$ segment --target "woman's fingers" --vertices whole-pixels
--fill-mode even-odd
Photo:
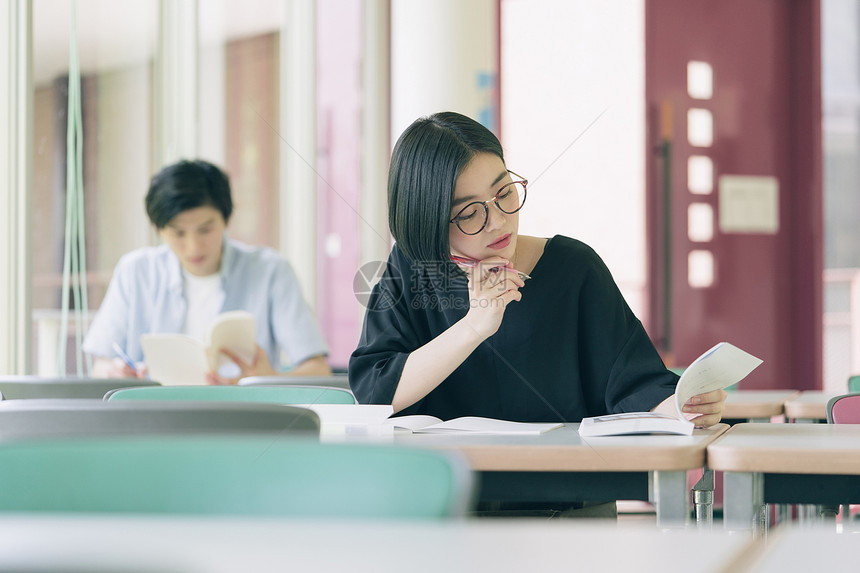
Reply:
[[[697,427],[703,428],[707,428],[716,424],[720,422],[721,418],[721,414],[712,414],[710,415],[705,415],[694,418],[692,421]]]
[[[683,406],[683,412],[693,414],[700,414],[692,420],[698,427],[708,427],[717,423],[721,420],[727,394],[724,390],[720,389],[714,391],[694,396]]]
[[[727,396],[725,390],[719,389],[707,393],[696,395],[690,398],[688,402],[689,404],[693,405],[709,403],[715,403],[717,402],[724,403]]]
[[[482,278],[476,290],[490,294],[500,294],[512,288],[519,288],[524,286],[524,282],[517,271],[504,267],[499,267]]]
[[[503,302],[505,306],[514,301],[520,301],[522,297],[522,293],[517,290],[512,289],[504,293],[499,297]]]
[[[514,270],[506,266],[507,260],[499,258],[492,258],[481,262],[474,268],[468,269],[467,273],[469,280],[469,310],[467,314],[467,323],[479,334],[485,338],[491,335],[497,331],[502,321],[506,307],[511,302],[520,300],[522,296],[518,289],[524,285],[523,281]]]

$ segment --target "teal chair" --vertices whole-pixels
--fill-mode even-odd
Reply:
[[[848,392],[860,392],[860,374],[856,375],[849,376],[848,383]]]
[[[257,402],[284,404],[355,404],[355,398],[349,390],[340,388],[305,386],[159,386],[155,387],[127,388],[109,392],[104,396],[105,400],[167,400]]]
[[[132,378],[47,377],[24,375],[8,376],[0,376],[0,392],[5,400],[30,399],[100,399],[108,392],[116,388],[160,386],[158,382],[144,379]]]
[[[330,444],[269,436],[128,437],[84,438],[63,441],[0,443],[0,512],[66,512],[352,518],[441,518],[462,515],[472,507],[472,477],[465,459],[453,452],[375,444]]]

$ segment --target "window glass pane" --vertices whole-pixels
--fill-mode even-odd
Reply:
[[[156,41],[157,3],[146,0],[115,2],[79,0],[77,16],[84,146],[83,156],[88,302],[91,309],[98,309],[117,260],[124,252],[148,243],[151,235],[142,205],[151,172],[152,70]],[[61,298],[65,213],[66,121],[71,3],[66,0],[33,0],[34,145],[32,266],[34,323],[34,372],[48,375],[56,375],[56,337]],[[74,352],[67,352],[66,372],[73,373],[76,369]]]
[[[843,0],[827,0],[822,3],[822,76],[825,236],[825,268],[860,268],[860,227],[856,224],[860,217],[860,155],[860,4]]]
[[[198,142],[199,157],[222,167],[230,178],[235,210],[228,225],[231,237],[252,244],[278,247],[278,156],[280,141],[278,133],[278,49],[283,3],[272,0],[218,0],[199,2]]]
[[[821,0],[822,130],[824,233],[824,388],[845,391],[847,376],[860,372],[860,344],[853,334],[860,325],[860,296],[848,296],[849,292],[860,293],[860,227],[856,224],[860,217],[860,126],[860,4],[849,0]]]
[[[359,267],[361,227],[369,224],[358,216],[360,205],[361,118],[362,95],[361,76],[362,56],[362,8],[360,2],[346,3],[337,0],[317,0],[317,142],[319,153],[317,161],[318,182],[317,187],[317,315],[330,348],[330,362],[333,367],[346,368],[350,354],[356,347],[360,330],[358,301],[353,290],[353,281]],[[388,236],[388,228],[374,229],[380,238]]]

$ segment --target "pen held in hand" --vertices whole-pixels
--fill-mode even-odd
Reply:
[[[478,266],[479,261],[473,259],[462,257],[455,255],[451,255],[450,257],[452,261],[458,265],[470,268],[474,268]],[[531,278],[529,275],[520,271],[516,271],[521,280],[525,281]],[[493,270],[498,270],[500,267],[493,267]]]
[[[117,342],[112,342],[112,348],[117,354],[132,370],[137,371],[137,366],[131,358],[122,348]]]

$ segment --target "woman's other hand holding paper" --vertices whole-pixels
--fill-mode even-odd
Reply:
[[[719,389],[710,392],[694,396],[683,406],[682,411],[686,414],[694,414],[698,416],[691,419],[698,427],[706,428],[714,425],[720,422],[725,405],[727,394],[725,390]]]

